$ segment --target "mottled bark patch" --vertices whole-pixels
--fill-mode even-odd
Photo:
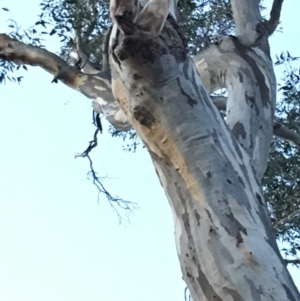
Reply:
[[[180,82],[179,78],[177,78],[177,82],[183,96],[184,95],[186,97],[187,101],[188,104],[192,107],[197,104],[197,101],[190,96],[190,94],[186,93],[183,88]]]
[[[255,193],[255,195],[258,201],[261,205],[264,205],[262,198],[260,195],[261,194]]]
[[[291,301],[297,301],[294,296],[294,295],[291,291],[289,287],[285,284],[282,284],[285,291],[288,297],[288,300]]]
[[[169,16],[161,33],[159,38],[153,38],[152,35],[145,31],[137,25],[132,23],[132,19],[125,20],[123,15],[123,20],[118,20],[119,28],[122,22],[126,29],[130,28],[130,30],[123,31],[126,35],[118,33],[118,40],[116,40],[116,46],[112,48],[115,55],[116,55],[115,60],[123,61],[132,57],[134,57],[135,62],[142,63],[153,63],[162,56],[166,54],[170,54],[175,57],[176,61],[179,63],[185,61],[188,53],[187,49],[187,45],[185,37],[177,23],[171,16]]]
[[[236,123],[232,129],[232,132],[237,139],[241,136],[244,139],[246,139],[246,132],[244,127],[242,123],[238,122],[236,122]]]
[[[200,226],[200,220],[201,218],[198,212],[197,211],[196,209],[195,211],[195,216],[197,223],[198,226]]]
[[[233,289],[227,287],[223,287],[223,290],[227,292],[232,298],[235,301],[245,301],[245,299],[239,294],[237,290],[233,290]]]
[[[141,31],[136,31],[135,34],[129,36],[125,36],[122,44],[116,48],[115,52],[119,60],[122,61],[131,57],[138,57],[141,63],[148,63],[146,62],[154,63],[155,59],[167,53],[167,49],[161,46],[158,42],[153,40],[146,34]]]
[[[264,291],[261,285],[257,288],[251,279],[246,276],[244,276],[244,277],[248,284],[250,288],[251,295],[253,299],[253,300],[260,301],[265,300],[266,295],[265,297]],[[263,299],[260,297],[264,296]],[[293,299],[289,299],[290,301]]]
[[[198,274],[197,281],[203,292],[207,300],[222,301],[222,300],[217,294],[213,288],[213,287],[209,282],[207,278],[201,268],[200,263],[198,266]]]
[[[136,73],[133,74],[133,79],[136,80],[141,80],[142,78],[142,76]]]
[[[243,180],[239,175],[238,178],[238,179],[241,184],[245,190],[246,187],[245,184]]]
[[[256,101],[254,97],[253,96],[249,96],[247,92],[246,90],[245,94],[245,98],[246,102],[250,107],[252,110],[254,107],[256,115],[258,116],[259,114],[259,109],[256,103]]]
[[[136,106],[134,109],[133,114],[134,118],[142,125],[147,126],[145,127],[150,128],[155,121],[155,120],[154,116],[150,113],[150,111],[145,108],[141,106]]]
[[[240,232],[238,231],[236,235],[236,245],[238,248],[239,244],[241,244],[243,241],[243,239]]]
[[[243,76],[241,72],[238,72],[238,75],[240,83],[243,83],[244,79],[243,81]]]
[[[244,158],[243,157],[241,150],[241,147],[237,141],[235,140],[237,139],[233,139],[231,140],[234,146],[234,150],[235,149],[237,153],[240,158]]]
[[[237,54],[240,56],[248,63],[252,70],[257,80],[260,92],[261,99],[263,106],[267,106],[267,105],[272,103],[272,101],[270,98],[270,91],[266,83],[264,75],[260,69],[256,62],[248,53],[252,51],[253,52],[254,51],[246,47],[236,38],[232,38],[232,42],[233,42],[236,48]]]
[[[222,203],[222,207],[224,207],[224,211],[222,215],[223,216],[219,216],[219,220],[222,226],[229,235],[236,238],[237,233],[241,232],[245,235],[247,235],[247,231],[245,227],[236,219],[229,206],[227,198],[222,201],[223,202],[219,201],[220,206]]]
[[[209,218],[209,219],[214,227],[217,229],[219,228],[217,227],[216,227],[213,221],[210,211],[207,209],[205,209],[206,212]]]

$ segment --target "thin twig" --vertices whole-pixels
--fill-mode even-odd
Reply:
[[[286,217],[285,217],[278,221],[274,227],[276,229],[278,229],[278,226],[284,222],[290,219],[294,216],[298,214],[300,214],[300,209],[299,209],[295,211]]]
[[[100,130],[101,129],[97,128],[94,133],[93,140],[90,141],[87,149],[83,152],[79,154],[75,155],[75,159],[80,157],[88,159],[89,163],[90,170],[87,174],[89,179],[91,177],[94,185],[98,188],[98,204],[100,201],[100,193],[104,194],[109,202],[112,208],[117,214],[119,222],[120,223],[125,220],[123,216],[125,216],[119,212],[119,209],[125,210],[126,214],[126,219],[128,220],[130,213],[135,209],[137,209],[137,204],[120,198],[116,196],[114,197],[110,194],[104,186],[102,182],[103,178],[99,177],[93,166],[93,162],[90,156],[91,151],[98,146],[98,140],[97,136]]]
[[[89,142],[89,146],[87,148],[83,153],[75,155],[75,158],[82,157],[87,157],[92,150],[93,149],[98,146],[98,140],[97,136],[100,130],[97,128],[94,133],[93,138],[94,139]]]
[[[193,301],[190,293],[188,289],[188,288],[187,286],[184,290],[184,300],[187,301]]]

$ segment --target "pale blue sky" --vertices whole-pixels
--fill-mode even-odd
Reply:
[[[102,195],[98,206],[96,188],[85,178],[89,163],[83,159],[74,159],[74,154],[84,150],[94,131],[91,121],[90,100],[61,84],[51,84],[52,76],[38,68],[28,68],[21,86],[9,83],[0,86],[0,253],[0,301],[94,301],[106,300],[115,301],[182,301],[184,288],[174,243],[173,224],[169,206],[146,151],[140,148],[136,154],[123,152],[121,141],[110,137],[106,130],[108,125],[104,122],[104,133],[99,139],[99,146],[93,153],[94,163],[101,175],[111,177],[104,182],[111,192],[139,204],[140,208],[132,217],[129,226],[119,225],[116,217]],[[287,49],[294,55],[300,55],[297,27],[300,7],[299,0],[285,1],[282,17],[285,34],[277,34],[271,41],[273,55]],[[0,0],[0,7],[7,6],[11,9],[13,17],[26,27],[34,22],[39,11],[38,0],[27,1],[13,0],[8,1]],[[0,32],[7,32],[7,20],[11,15],[0,11]],[[300,271],[293,268],[291,274],[300,288]],[[47,41],[48,49],[56,52],[58,44],[54,39]]]

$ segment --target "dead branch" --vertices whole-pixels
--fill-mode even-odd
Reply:
[[[90,169],[87,174],[89,180],[91,178],[93,183],[96,187],[98,191],[98,202],[100,202],[100,194],[104,194],[106,197],[114,212],[116,212],[120,223],[125,220],[126,221],[134,210],[137,209],[137,204],[133,202],[127,201],[116,196],[115,197],[110,194],[103,184],[103,177],[99,177],[93,166],[93,162],[90,155],[92,150],[97,147],[98,143],[98,135],[101,129],[97,128],[94,133],[93,140],[90,141],[88,146],[86,150],[79,154],[75,155],[75,158],[87,158],[89,162]],[[125,219],[123,214],[121,213],[119,209],[125,211]]]

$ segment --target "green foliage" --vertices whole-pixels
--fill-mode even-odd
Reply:
[[[211,1],[203,0],[198,1],[196,0],[184,0],[179,2],[179,22],[188,40],[190,51],[190,53],[195,54],[200,50],[206,48],[220,39],[220,38],[229,34],[233,34],[234,30],[234,25],[230,3],[230,0],[209,0]]]
[[[127,144],[125,145],[123,145],[123,150],[126,152],[136,152],[138,146],[140,146],[145,147],[142,142],[137,135],[135,131],[135,130],[132,129],[126,132],[117,130],[112,126],[109,127],[109,132],[112,136],[113,137],[121,138],[123,141],[124,143],[126,140]],[[130,141],[128,144],[128,140]]]
[[[284,250],[287,255],[296,255],[300,250],[300,149],[292,144],[281,139],[274,138],[270,152],[268,167],[263,182],[265,192],[268,197],[268,201],[272,219],[273,225],[279,239],[285,242],[290,247]],[[280,54],[275,65],[285,65],[282,81],[284,82],[280,86],[279,91],[283,96],[277,103],[276,120],[290,129],[299,134],[300,122],[300,69],[296,69],[291,63],[298,58],[292,57],[289,52]]]
[[[29,43],[35,46],[39,47],[43,47],[42,40],[42,35],[46,33],[42,30],[40,25],[45,28],[45,23],[37,23],[26,29],[21,29],[21,28],[16,21],[12,19],[8,19],[8,28],[10,28],[9,36],[25,43]],[[19,70],[22,69],[27,71],[27,67],[23,65],[17,65],[11,62],[7,61],[2,61],[1,59],[0,64],[0,84],[5,83],[7,79],[8,81],[20,83],[23,77],[19,75]],[[1,9],[9,14],[10,10],[5,7]]]
[[[75,36],[79,37],[80,45],[84,51],[90,55],[89,58],[91,62],[100,64],[102,59],[101,47],[103,39],[103,34],[111,24],[109,16],[109,9],[107,1],[89,0],[42,0],[41,4],[42,13],[39,20],[45,22],[50,22],[50,28],[49,35],[57,35],[60,39],[61,43],[61,55],[65,60],[69,62],[69,53],[72,49],[73,43]]]

